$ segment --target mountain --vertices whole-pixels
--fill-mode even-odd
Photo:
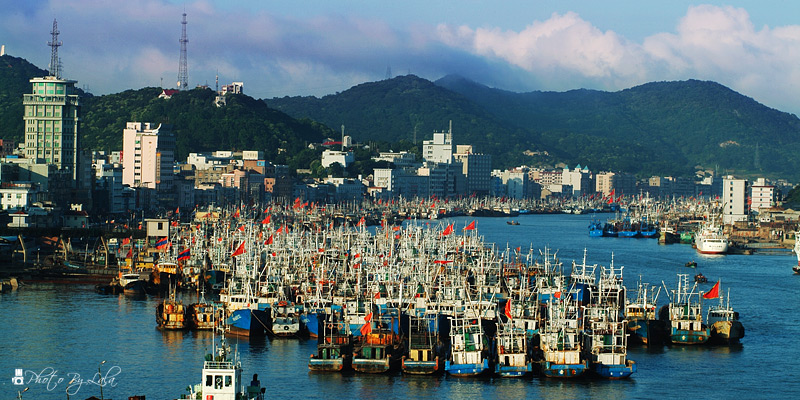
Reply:
[[[599,162],[601,167],[611,165],[624,166],[624,160],[619,156],[638,158],[644,171],[681,171],[676,166],[685,166],[683,174],[691,173],[695,168],[714,169],[742,175],[766,175],[798,178],[800,164],[794,155],[800,150],[800,120],[794,115],[769,108],[718,83],[694,80],[675,82],[653,82],[617,92],[606,92],[587,90],[517,93],[490,88],[457,76],[448,76],[436,81],[438,85],[465,96],[501,120],[522,127],[529,127],[540,132],[543,146],[565,147],[570,140],[563,140],[563,135],[591,143],[601,141],[611,145],[622,143],[640,149],[636,152],[624,151],[620,154],[610,151],[600,154],[587,148],[575,150],[584,155],[590,165]],[[635,165],[629,165],[625,170],[636,171]]]
[[[171,124],[176,137],[177,149],[176,159],[184,159],[188,153],[224,149],[247,150],[263,150],[269,160],[278,163],[287,163],[296,168],[308,168],[309,160],[318,158],[318,154],[307,149],[307,143],[318,143],[333,133],[329,128],[313,121],[295,119],[279,111],[270,108],[263,102],[244,95],[227,95],[227,106],[217,108],[214,103],[215,94],[212,90],[199,88],[174,94],[171,99],[160,99],[161,88],[144,88],[101,96],[91,96],[81,92],[82,132],[82,146],[94,150],[121,150],[123,129],[128,121],[139,121]],[[29,78],[48,75],[46,71],[37,68],[23,59],[3,55],[0,59],[0,107],[0,137],[20,141],[24,137],[22,95],[31,91]]]
[[[386,80],[361,84],[339,93],[322,97],[283,97],[263,100],[271,107],[282,111],[297,118],[309,118],[335,128],[345,125],[345,133],[358,142],[378,141],[395,142],[402,140],[413,141],[415,137],[417,143],[431,138],[434,131],[447,131],[452,120],[454,141],[459,144],[472,144],[476,152],[501,155],[505,158],[493,160],[495,165],[513,166],[531,159],[522,153],[531,148],[527,145],[537,137],[525,128],[509,125],[463,96],[438,86],[427,80],[411,75],[407,75]]]

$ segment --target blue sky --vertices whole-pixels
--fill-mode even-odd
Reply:
[[[181,13],[185,9],[188,16],[188,61],[190,86],[213,83],[218,70],[221,83],[244,81],[246,94],[259,98],[302,95],[320,96],[342,91],[360,83],[383,79],[389,67],[393,75],[411,73],[433,81],[452,72],[493,87],[515,91],[589,89],[616,91],[652,81],[696,79],[716,81],[769,106],[800,115],[796,96],[800,87],[800,2],[788,1],[633,1],[439,0],[391,2],[374,0],[330,1],[239,0],[235,1],[112,0],[32,1],[0,0],[0,44],[6,44],[6,51],[46,69],[50,56],[47,43],[53,19],[58,18],[64,76],[77,81],[97,95],[150,86],[174,87],[177,77]]]

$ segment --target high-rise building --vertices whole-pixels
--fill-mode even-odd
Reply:
[[[23,95],[25,130],[25,157],[36,163],[53,164],[62,170],[69,170],[75,183],[79,180],[80,168],[80,101],[75,89],[76,81],[61,79],[54,76],[30,79],[32,86],[32,93]]]
[[[122,160],[123,170],[122,183],[131,187],[141,187],[159,190],[172,190],[174,173],[173,169],[175,145],[175,139],[168,125],[161,125],[155,127],[152,123],[128,122],[123,134],[123,147]]]
[[[747,200],[748,186],[747,180],[743,179],[737,179],[732,176],[728,176],[723,179],[722,190],[723,188],[722,207],[723,224],[732,224],[735,222],[747,220],[749,209]]]
[[[433,136],[433,140],[429,140],[423,141],[423,157],[425,161],[451,164],[454,151],[452,137],[452,120],[448,132],[434,132]]]

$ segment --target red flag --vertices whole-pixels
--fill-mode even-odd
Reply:
[[[180,213],[179,208],[180,207],[177,207],[175,213],[178,214]]]
[[[365,217],[362,216],[356,225],[358,227],[363,226],[365,222]]]
[[[463,230],[474,230],[475,228],[475,220],[473,220],[470,224],[466,226]]]
[[[276,232],[277,233],[282,233],[283,231],[283,226],[281,226],[281,228],[280,226]]]
[[[374,296],[375,299],[380,299],[381,297],[380,292],[376,292]]]
[[[244,254],[245,250],[244,247],[245,243],[246,242],[242,241],[239,246],[231,255],[233,257],[235,257]]]
[[[364,321],[365,319],[365,323],[360,329],[361,334],[364,336],[368,335],[372,330],[371,324],[370,322],[372,318],[372,313],[370,313],[365,316]]]
[[[133,258],[133,247],[131,247],[128,252],[126,256],[126,258]]]
[[[238,228],[237,229],[242,232],[245,232],[245,226],[243,225]]]
[[[611,191],[609,194],[610,197],[614,197],[615,193],[615,189],[613,187]]]
[[[260,222],[263,224],[269,224],[271,221],[271,217],[272,216],[268,215]]]
[[[554,295],[555,298],[560,299],[561,297],[561,292],[559,291],[557,292],[555,292]]]
[[[237,209],[233,216],[233,218],[239,218],[240,216],[240,211],[241,210]]]
[[[122,244],[123,246],[126,245],[130,243],[130,238],[123,238],[122,240]]]
[[[442,235],[449,235],[453,233],[453,224],[449,224],[442,233]]]
[[[505,306],[505,314],[510,321],[512,319],[511,310],[511,299],[508,299]]]
[[[718,279],[718,282],[714,285],[710,291],[704,294],[703,293],[703,298],[706,299],[714,299],[719,297],[719,288],[720,282]]]
[[[273,236],[272,233],[266,241],[265,240],[265,245],[268,245],[273,243]]]

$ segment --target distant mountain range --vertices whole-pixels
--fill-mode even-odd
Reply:
[[[122,131],[126,121],[165,122],[173,124],[178,144],[178,158],[190,152],[220,149],[262,149],[271,161],[286,163],[295,168],[306,168],[319,155],[307,148],[307,144],[339,136],[340,126],[359,143],[430,140],[434,131],[445,131],[452,120],[454,142],[474,145],[476,151],[493,155],[494,168],[522,165],[551,165],[559,163],[588,165],[593,171],[612,170],[632,172],[641,176],[658,175],[691,176],[700,168],[744,177],[763,176],[799,180],[800,171],[800,120],[794,115],[774,110],[716,83],[695,80],[651,83],[616,92],[587,90],[517,93],[491,88],[457,76],[447,76],[435,82],[410,75],[355,86],[349,90],[322,97],[288,97],[258,100],[243,95],[229,97],[228,107],[214,107],[212,90],[198,89],[179,93],[167,101],[156,98],[161,89],[146,88],[101,96],[83,95],[83,146],[96,150],[120,150]],[[21,58],[0,56],[0,137],[19,141],[23,138],[22,94],[30,92],[29,78],[48,74]]]
[[[434,83],[414,76],[402,76],[393,79],[359,85],[340,93],[322,97],[288,97],[266,100],[270,106],[297,117],[305,117],[333,126],[344,125],[357,141],[392,138],[411,139],[416,125],[416,140],[430,139],[432,131],[445,129],[449,120],[453,120],[454,140],[460,144],[472,143],[480,151],[494,155],[495,166],[532,165],[557,162],[587,165],[593,170],[618,170],[636,173],[641,176],[656,175],[692,176],[698,168],[743,176],[800,177],[800,160],[796,156],[800,148],[800,119],[793,115],[772,109],[716,83],[693,80],[678,82],[655,82],[616,92],[607,92],[581,89],[564,92],[540,92],[518,93],[495,89],[455,76],[447,76]]]

